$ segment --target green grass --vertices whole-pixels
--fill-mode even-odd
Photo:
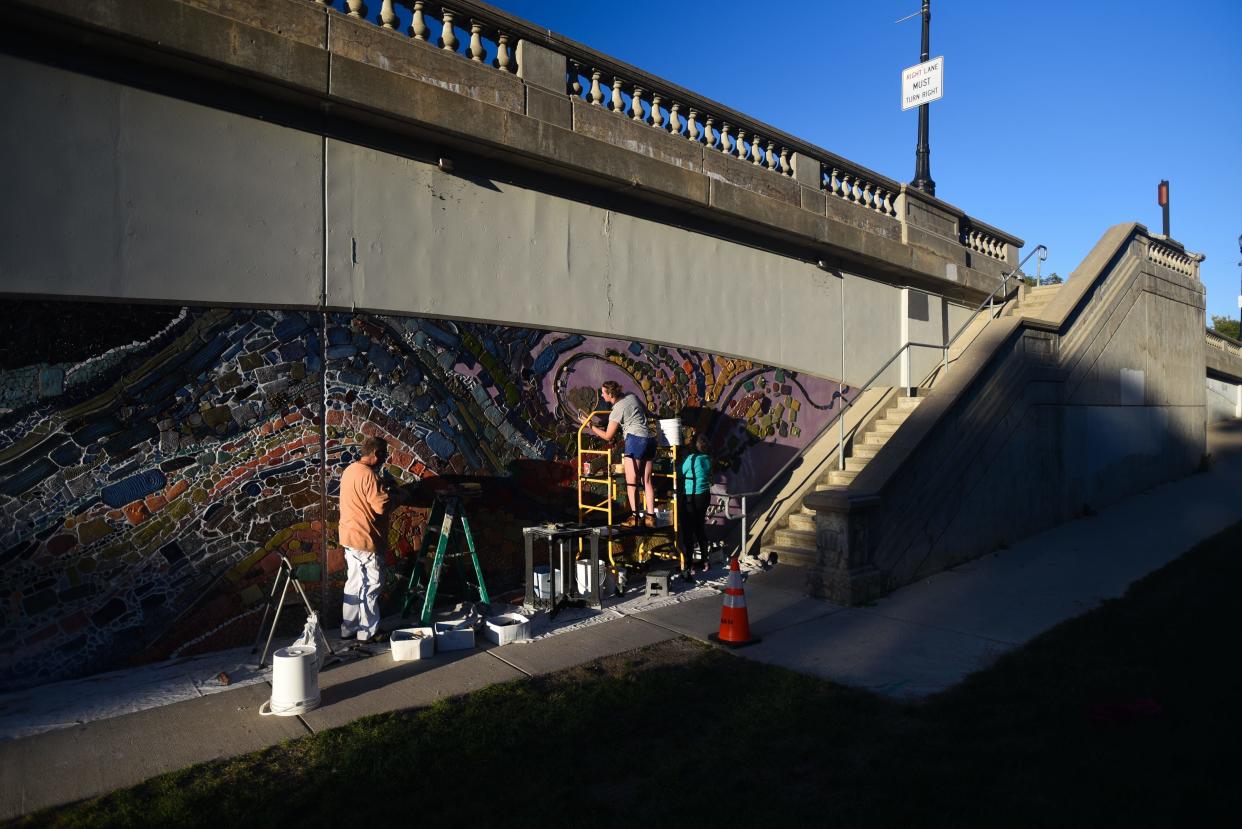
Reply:
[[[507,683],[413,713],[384,715],[236,759],[192,767],[92,801],[31,816],[30,823],[64,826],[147,825],[231,825],[371,826],[385,820],[431,825],[685,824],[777,824],[905,826],[1074,826],[1199,825],[1211,814],[1235,814],[1241,800],[1231,771],[1239,735],[1242,676],[1237,665],[1238,592],[1242,587],[1242,523],[1132,586],[1126,596],[1059,626],[955,688],[922,704],[901,704],[777,668],[768,667],[681,640],[604,660],[547,678]]]

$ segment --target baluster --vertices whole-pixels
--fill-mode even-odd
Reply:
[[[894,205],[892,203],[892,192],[885,189],[883,200],[883,210],[886,215],[895,216],[896,212]]]
[[[398,19],[394,11],[392,0],[383,0],[381,8],[380,16],[382,27],[388,29],[394,29]]]
[[[788,148],[782,146],[780,150],[779,161],[779,169],[782,175],[791,176],[792,172],[791,165],[788,156],[789,151]]]
[[[644,120],[644,114],[641,101],[644,90],[639,86],[635,85],[631,97],[630,116],[632,120],[640,121]]]
[[[600,107],[604,97],[603,91],[601,89],[600,84],[601,72],[597,69],[593,69],[591,75],[591,84],[589,92],[589,97],[591,105],[596,107]]]
[[[681,125],[679,115],[680,104],[674,100],[670,105],[669,114],[669,120],[668,131],[674,135],[680,136],[681,132]]]
[[[611,110],[619,114],[624,114],[624,102],[621,92],[621,87],[623,83],[622,79],[614,77],[614,80],[611,95]]]
[[[348,0],[348,16],[356,17],[361,17],[361,9],[363,5],[363,0]]]
[[[663,129],[664,119],[660,111],[661,97],[658,93],[653,93],[650,109],[650,116],[649,123],[654,127],[658,129]]]
[[[568,86],[568,94],[575,98],[580,98],[582,93],[581,74],[581,67],[578,61],[569,60],[571,77]]]
[[[741,160],[745,160],[747,152],[743,144],[743,142],[747,134],[745,130],[739,127],[734,147],[735,152],[731,153]]]
[[[751,155],[752,165],[757,166],[762,166],[763,162],[763,155],[762,140],[757,134],[753,136],[751,144]]]
[[[852,188],[851,199],[855,204],[861,204],[863,194],[860,185],[861,177],[855,175]]]
[[[729,133],[731,126],[726,122],[720,127],[720,145],[718,149],[723,153],[727,155],[731,155],[733,150]]]
[[[486,55],[485,49],[482,44],[482,24],[471,19],[470,30],[470,38],[469,51],[473,62],[482,63]]]
[[[426,41],[429,31],[425,21],[423,8],[424,4],[423,0],[417,0],[414,4],[414,9],[409,33],[415,40]]]
[[[511,60],[508,44],[509,36],[506,32],[498,32],[497,37],[497,56],[493,63],[495,67],[505,72],[510,72]]]
[[[442,29],[440,41],[441,48],[447,51],[456,52],[459,42],[454,31],[453,24],[454,12],[446,8],[442,8]]]
[[[775,151],[775,145],[774,141],[769,141],[766,148],[766,165],[769,170],[780,172]]]
[[[709,115],[706,120],[705,124],[704,139],[705,147],[714,148],[716,140],[716,136],[713,132],[713,127],[714,121],[713,117]]]
[[[699,127],[697,123],[698,112],[695,108],[690,108],[688,116],[686,138],[689,140],[696,143],[699,141],[700,137]]]

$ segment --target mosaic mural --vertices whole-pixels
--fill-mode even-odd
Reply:
[[[521,582],[521,526],[574,516],[574,453],[579,411],[595,406],[598,385],[611,378],[643,397],[652,413],[675,416],[712,437],[721,491],[742,491],[763,483],[830,419],[839,386],[827,380],[686,349],[513,327],[365,314],[13,302],[0,315],[9,340],[0,358],[0,688],[18,687],[133,663],[204,651],[252,641],[280,553],[288,556],[311,597],[335,616],[344,576],[343,556],[335,537],[337,481],[362,435],[379,434],[391,442],[389,474],[407,483],[452,475],[481,482],[484,495],[470,508],[485,573],[494,594]],[[404,508],[393,518],[388,563],[396,574],[416,550],[428,509]]]

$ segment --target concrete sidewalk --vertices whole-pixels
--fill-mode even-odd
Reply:
[[[901,590],[867,608],[848,608],[803,596],[803,570],[783,566],[747,579],[747,595],[752,631],[764,641],[736,654],[901,698],[915,699],[947,688],[1050,627],[1121,594],[1131,582],[1173,560],[1199,542],[1242,519],[1242,421],[1209,429],[1209,448],[1215,461],[1210,471],[1170,484],[1021,542],[1009,550],[971,562]],[[0,821],[37,809],[97,795],[191,764],[236,755],[346,723],[369,714],[419,707],[498,682],[543,674],[684,635],[703,640],[717,629],[720,602],[714,597],[662,607],[521,645],[441,655],[428,662],[394,663],[386,654],[333,667],[321,674],[322,706],[302,717],[259,717],[257,711],[271,689],[263,683],[0,744]]]

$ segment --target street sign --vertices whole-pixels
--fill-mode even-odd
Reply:
[[[943,77],[944,57],[941,56],[902,70],[902,89],[901,98],[903,111],[943,98]]]

